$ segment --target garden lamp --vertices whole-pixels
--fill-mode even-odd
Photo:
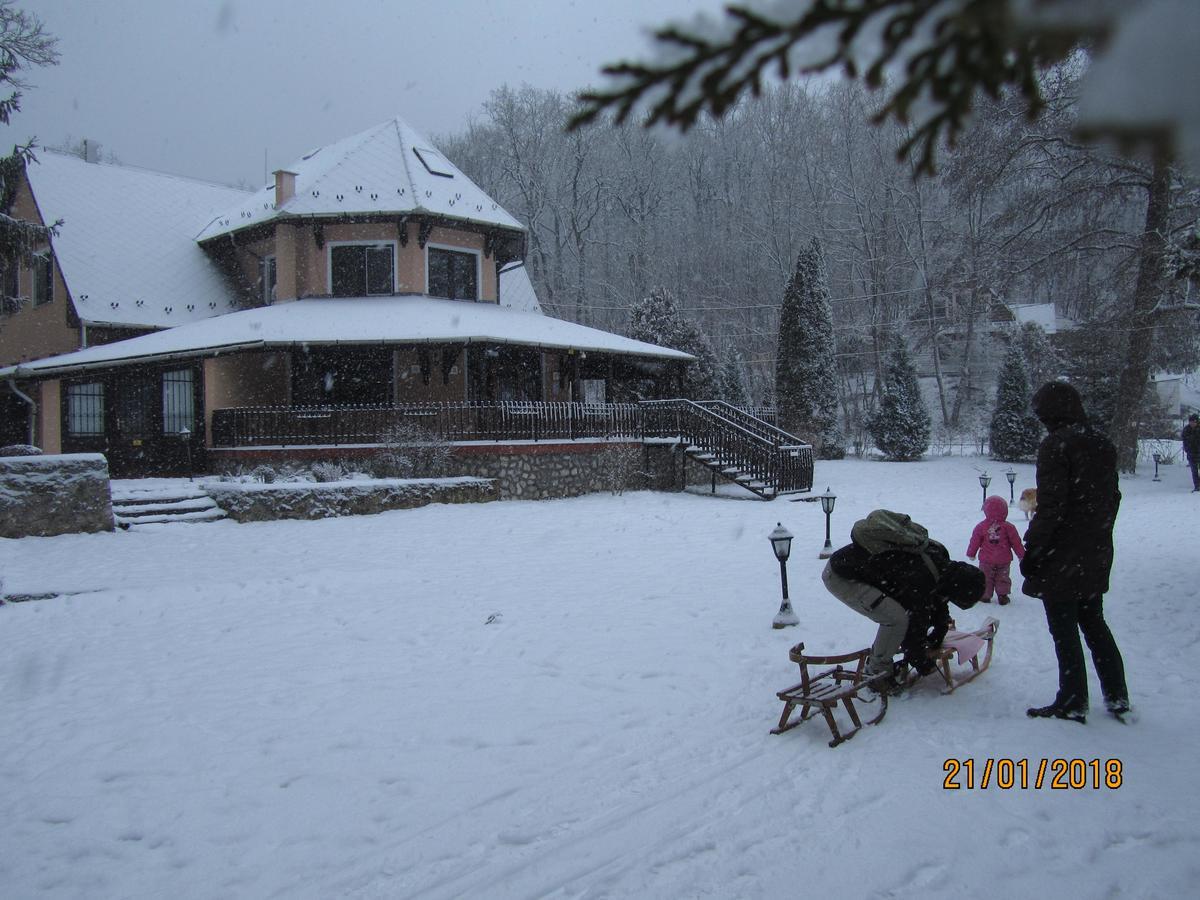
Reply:
[[[821,507],[826,517],[825,538],[824,545],[818,557],[824,559],[831,556],[833,552],[830,537],[830,527],[831,515],[835,505],[836,497],[827,485],[826,491],[819,496]]]
[[[780,608],[773,621],[773,628],[778,629],[798,624],[798,619],[792,609],[788,596],[786,565],[787,560],[790,555],[791,543],[794,536],[778,522],[776,527],[768,537],[774,553],[780,565],[782,592],[782,602]]]

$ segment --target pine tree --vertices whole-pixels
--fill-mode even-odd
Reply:
[[[922,398],[916,373],[906,345],[898,335],[893,346],[885,373],[881,399],[879,406],[868,422],[868,429],[876,446],[889,459],[897,461],[910,461],[920,458],[930,445],[931,418]]]
[[[18,73],[32,66],[55,65],[57,61],[56,39],[45,33],[39,18],[13,7],[13,0],[0,0],[0,85],[8,85],[9,96],[0,98],[0,124],[8,125],[12,116],[20,110],[21,91],[26,85]],[[32,265],[33,253],[46,245],[59,223],[49,227],[15,218],[11,214],[24,165],[35,161],[31,142],[16,146],[10,156],[0,158],[0,270],[8,272],[20,264]],[[14,312],[20,305],[20,298],[8,294],[2,285],[8,285],[9,279],[0,277],[0,314]]]
[[[1018,342],[1014,340],[1007,351],[998,377],[996,401],[990,424],[990,445],[993,458],[1005,461],[1028,460],[1035,455],[1043,435],[1043,428],[1030,409],[1031,394],[1022,350]]]
[[[744,407],[748,405],[748,397],[743,373],[744,363],[740,351],[733,347],[729,347],[722,356],[723,361],[720,368],[719,398],[735,406]]]
[[[660,287],[653,290],[650,295],[634,305],[631,311],[630,336],[636,339],[682,351],[695,356],[696,360],[685,365],[679,382],[679,391],[684,397],[699,399],[716,399],[719,393],[718,362],[710,341],[698,326],[681,318],[676,301],[668,289]],[[637,392],[643,400],[661,395],[663,384],[646,380],[639,385]]]
[[[1063,372],[1063,364],[1059,353],[1041,325],[1033,322],[1025,322],[1017,334],[1017,341],[1023,355],[1030,389],[1033,393],[1042,385],[1058,377]]]
[[[825,265],[819,241],[814,237],[808,247],[799,254],[795,271],[787,283],[781,307],[776,360],[776,404],[781,428],[813,443],[820,458],[841,458],[844,454],[844,442],[837,428],[838,408],[833,330]]]

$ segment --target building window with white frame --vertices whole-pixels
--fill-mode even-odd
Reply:
[[[429,247],[427,256],[428,278],[428,296],[464,300],[478,300],[478,269],[479,257],[476,253],[451,250],[445,248]]]
[[[178,435],[186,428],[189,432],[193,431],[194,413],[193,369],[182,369],[162,373],[162,411],[163,431],[164,435]]]
[[[32,267],[33,277],[33,288],[32,297],[34,306],[44,305],[53,301],[53,264],[49,250],[34,254]]]
[[[350,243],[331,245],[329,250],[331,295],[337,297],[352,297],[374,295],[389,295],[395,293],[394,281],[395,259],[394,245],[389,243]]]
[[[70,436],[100,436],[104,434],[104,386],[102,382],[90,382],[67,385],[67,431]]]

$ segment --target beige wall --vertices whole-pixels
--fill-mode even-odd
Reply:
[[[274,253],[277,261],[277,300],[287,300],[306,297],[328,296],[330,288],[328,266],[330,243],[360,241],[394,242],[397,246],[396,289],[398,293],[424,293],[426,289],[426,249],[418,245],[418,227],[414,222],[407,225],[408,244],[400,246],[395,222],[326,223],[322,230],[324,245],[318,248],[312,222],[297,223],[286,222],[277,224],[274,237],[239,248],[238,265],[249,284],[257,284],[259,258]],[[497,283],[494,257],[483,256],[484,236],[478,233],[454,228],[438,227],[431,230],[428,243],[480,252],[480,299],[496,303]]]
[[[28,301],[15,313],[8,316],[0,316],[0,367],[42,358],[78,349],[80,345],[79,329],[67,323],[70,300],[56,260],[53,266],[53,300],[49,303],[35,307]],[[13,214],[20,219],[42,223],[42,218],[34,201],[26,179],[22,176],[13,207]],[[33,274],[31,268],[21,267],[19,275],[20,296],[30,299],[33,287]]]
[[[212,446],[212,410],[220,408],[265,405],[283,405],[288,403],[289,367],[287,354],[267,352],[231,355],[205,360],[203,368],[205,407],[206,446]]]
[[[33,395],[39,404],[35,428],[38,446],[47,454],[57,454],[62,452],[61,427],[62,420],[61,409],[61,382],[57,380],[49,380],[38,385],[38,392]]]

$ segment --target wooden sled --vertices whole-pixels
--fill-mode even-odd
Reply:
[[[942,694],[952,694],[958,687],[975,679],[989,667],[992,656],[995,636],[999,623],[997,619],[989,616],[980,628],[967,632],[958,631],[952,628],[947,633],[940,648],[930,653],[945,684]],[[959,667],[955,668],[953,661],[957,655]],[[984,655],[981,661],[980,652]]]
[[[829,747],[835,747],[852,737],[865,725],[878,724],[887,712],[887,695],[872,693],[868,699],[859,693],[870,687],[871,680],[866,677],[865,666],[870,653],[869,647],[850,654],[814,656],[804,654],[804,644],[800,643],[791,648],[789,655],[801,668],[801,682],[777,693],[778,698],[784,702],[784,708],[778,724],[770,733],[779,734],[796,727],[819,712],[825,719],[833,738],[829,743]],[[879,713],[871,719],[862,719],[855,705],[856,701],[879,703]],[[839,728],[835,712],[840,704],[854,726],[843,733]],[[835,667],[813,675],[809,666],[831,665]],[[791,720],[792,713],[798,705],[802,709],[799,718]],[[844,668],[848,664],[853,664],[853,669]]]

